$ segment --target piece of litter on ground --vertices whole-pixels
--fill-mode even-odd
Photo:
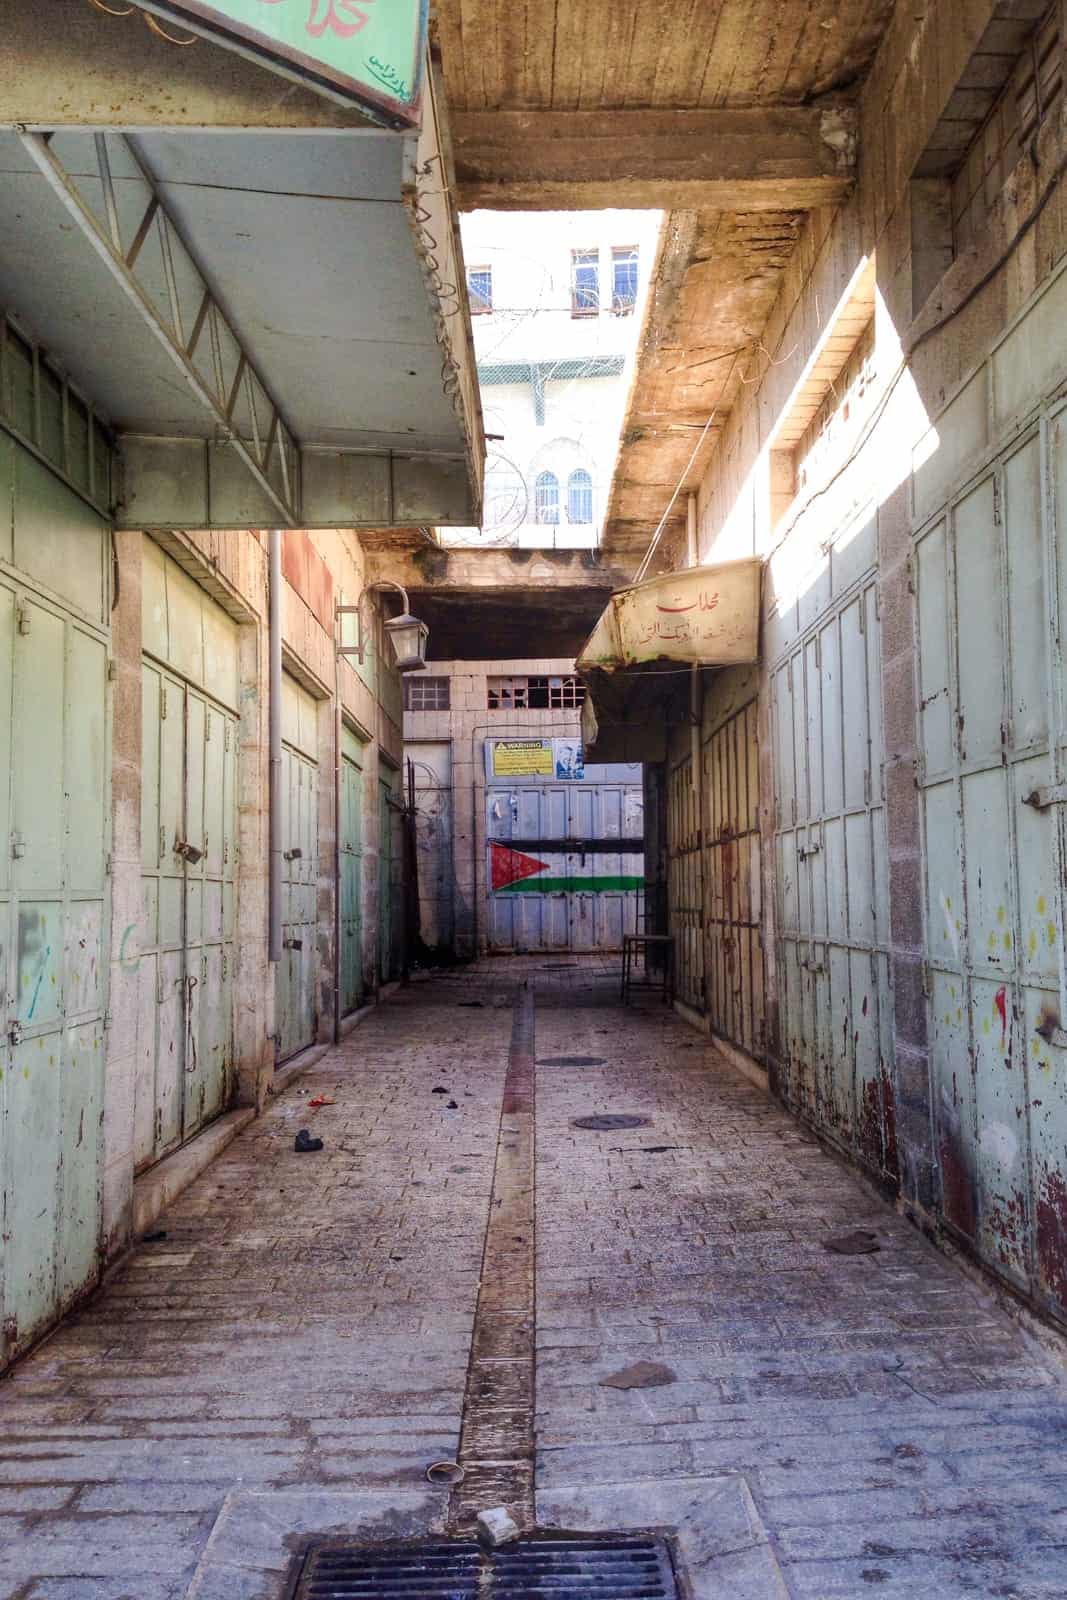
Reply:
[[[332,1098],[322,1095],[318,1095],[308,1101],[309,1108],[317,1108],[330,1105],[334,1105],[338,1102]]]
[[[145,1234],[142,1238],[142,1243],[152,1243],[159,1242],[167,1238],[167,1230],[156,1230]]]
[[[501,1506],[479,1513],[477,1519],[478,1536],[486,1543],[494,1548],[516,1540],[520,1537],[522,1529],[506,1507]]]
[[[458,1006],[469,1008],[484,1008],[484,1003],[479,1000],[467,1000],[458,1002]]]
[[[432,1094],[439,1095],[445,1095],[449,1094],[448,1089],[443,1086],[435,1086],[431,1091]]]
[[[600,1380],[600,1385],[622,1390],[651,1388],[669,1385],[677,1381],[675,1372],[665,1364],[640,1360]]]
[[[446,1109],[458,1109],[458,1103],[454,1099],[450,1099],[446,1104]]]
[[[868,1230],[857,1229],[823,1240],[823,1247],[828,1251],[844,1255],[857,1255],[871,1253],[881,1250],[880,1244],[876,1234]]]
[[[323,1140],[319,1138],[312,1138],[309,1129],[305,1128],[299,1130],[294,1140],[294,1149],[296,1153],[312,1153],[323,1150]]]

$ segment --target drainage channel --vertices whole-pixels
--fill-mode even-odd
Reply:
[[[522,1527],[534,1526],[535,1276],[535,1117],[534,1112],[535,1004],[533,987],[522,987],[516,997],[485,1243],[462,1419],[459,1458],[465,1476],[452,1492],[448,1523],[452,1532],[471,1531],[480,1512],[505,1504]]]

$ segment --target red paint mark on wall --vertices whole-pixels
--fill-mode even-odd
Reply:
[[[997,990],[994,1001],[994,1006],[1001,1020],[1002,1032],[1002,1048],[1006,1042],[1007,1026],[1006,986],[1002,986]]]

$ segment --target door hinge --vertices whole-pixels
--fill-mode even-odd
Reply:
[[[224,750],[227,751],[230,749],[231,734],[231,726],[229,721],[224,720]]]
[[[221,957],[221,975],[224,981],[228,975],[228,955],[224,950]]]
[[[11,853],[12,859],[22,859],[26,853],[26,847],[24,835],[18,830],[14,830],[11,835]]]
[[[205,743],[210,742],[211,738],[212,719],[212,715],[210,711],[205,711],[205,724],[204,739]]]
[[[224,836],[223,844],[222,859],[224,865],[228,863],[229,859],[229,841],[228,836]]]
[[[112,1012],[108,1010],[103,1014],[102,1025],[103,1031],[106,1032],[110,1031],[112,1024]]]
[[[157,1004],[163,1005],[164,1000],[164,982],[162,973],[157,972],[156,993]]]
[[[118,672],[117,663],[114,657],[108,659],[107,670],[107,678],[109,682],[113,682],[117,680]]]
[[[108,852],[105,859],[105,875],[109,877],[112,873],[113,867],[113,857],[111,852]]]
[[[16,1020],[9,1024],[8,1031],[8,1040],[10,1045],[15,1046],[19,1045],[22,1041],[23,1035],[23,1028],[20,1021]]]
[[[921,968],[922,986],[923,996],[930,997],[932,993],[932,976],[929,962],[924,961]]]
[[[29,607],[19,607],[16,612],[18,633],[23,636],[31,634],[31,613]]]
[[[995,476],[993,480],[993,519],[994,525],[999,526],[1001,523],[1001,488],[999,478]]]

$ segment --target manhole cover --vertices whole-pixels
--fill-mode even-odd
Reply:
[[[583,1067],[605,1064],[605,1058],[590,1056],[575,1055],[571,1056],[565,1055],[538,1059],[537,1065],[546,1066]]]
[[[650,1125],[651,1119],[640,1115],[624,1114],[599,1114],[573,1119],[571,1125],[579,1129],[597,1131],[607,1131],[638,1128]]]
[[[407,1600],[486,1600],[497,1594],[510,1600],[541,1600],[548,1594],[555,1600],[674,1600],[676,1592],[672,1566],[663,1542],[646,1536],[602,1536],[523,1539],[493,1552],[484,1552],[476,1541],[439,1541],[401,1547],[363,1547],[335,1542],[315,1546],[307,1553],[292,1592],[293,1600],[368,1600],[393,1596]]]

